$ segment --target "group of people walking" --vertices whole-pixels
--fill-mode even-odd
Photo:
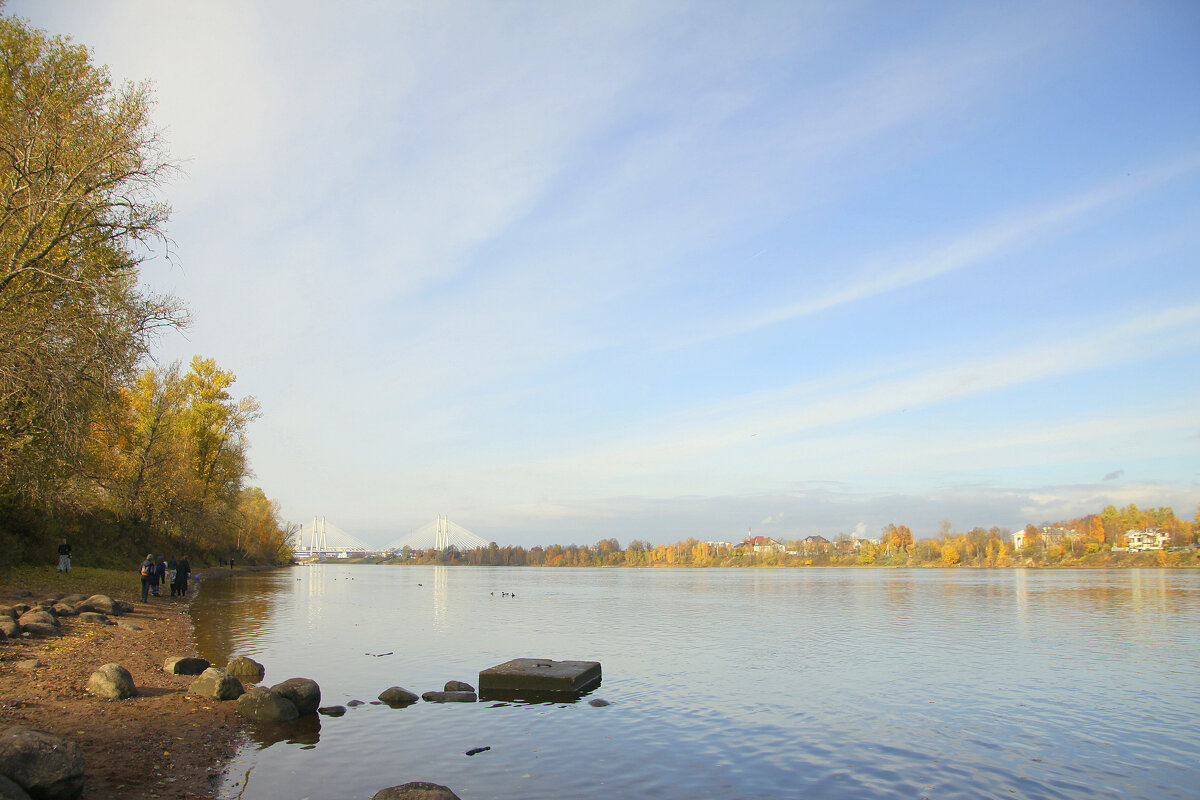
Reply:
[[[147,554],[140,567],[142,586],[142,601],[146,602],[149,596],[159,596],[159,588],[164,582],[170,586],[171,597],[183,597],[187,595],[189,577],[191,572],[190,564],[186,555],[177,560],[173,556],[166,560],[161,556],[156,558],[153,554]]]

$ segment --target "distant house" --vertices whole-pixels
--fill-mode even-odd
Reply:
[[[828,553],[832,548],[832,543],[824,537],[819,535],[811,535],[800,541],[801,549],[807,553]]]
[[[717,549],[723,548],[730,549],[735,547],[734,543],[726,541],[706,541],[702,543],[712,548]]]
[[[769,537],[761,536],[749,537],[738,546],[757,554],[771,552],[783,552],[787,549],[785,545]]]
[[[1171,537],[1168,531],[1161,529],[1139,529],[1137,530],[1128,530],[1125,535],[1127,546],[1130,552],[1157,550],[1164,550],[1169,546]]]

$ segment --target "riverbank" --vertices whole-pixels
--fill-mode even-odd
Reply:
[[[187,598],[158,597],[141,604],[137,575],[105,570],[74,570],[66,576],[46,568],[15,570],[0,574],[0,605],[35,601],[58,594],[101,592],[132,603],[135,611],[118,618],[129,625],[96,625],[70,617],[61,618],[63,637],[51,639],[15,639],[0,643],[0,727],[19,725],[48,731],[74,741],[83,749],[86,766],[83,800],[123,800],[127,798],[212,798],[225,765],[235,752],[242,728],[234,703],[219,703],[187,696],[186,689],[195,677],[169,674],[162,669],[168,657],[195,655],[193,631],[187,608],[196,590]],[[130,671],[140,695],[125,701],[101,701],[83,690],[92,672],[105,663],[118,663]],[[41,666],[27,665],[35,658]]]

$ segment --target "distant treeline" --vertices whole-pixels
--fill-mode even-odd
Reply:
[[[1181,521],[1168,506],[1141,512],[1134,504],[1121,509],[1110,506],[1096,515],[1026,526],[1021,549],[1015,549],[1012,532],[997,527],[955,531],[950,521],[942,521],[937,535],[917,540],[906,525],[888,524],[874,539],[857,539],[842,533],[830,540],[815,538],[777,542],[758,536],[752,542],[719,544],[689,539],[671,544],[634,540],[622,549],[617,539],[603,539],[592,545],[504,546],[493,544],[468,550],[403,550],[384,563],[453,565],[602,567],[788,567],[811,566],[953,566],[994,567],[1037,566],[1200,566],[1200,550],[1186,548],[1195,543],[1200,511],[1196,510],[1197,522]],[[1173,547],[1184,549],[1139,553],[1120,553],[1126,531],[1147,528],[1167,530]]]
[[[68,537],[77,563],[93,566],[136,564],[147,552],[189,554],[196,560],[235,555],[254,560],[287,560],[289,530],[262,491],[247,485],[245,426],[259,413],[254,398],[235,399],[229,392],[235,376],[209,359],[194,358],[185,373],[179,365],[148,367],[153,334],[187,324],[187,309],[173,297],[147,294],[138,287],[139,264],[154,253],[170,256],[165,224],[171,209],[155,195],[174,170],[151,119],[152,97],[147,84],[113,86],[105,69],[92,63],[87,48],[31,28],[18,17],[0,17],[0,260],[0,565],[28,562],[53,563],[60,538]]]

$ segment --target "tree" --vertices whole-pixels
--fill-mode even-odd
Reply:
[[[0,487],[33,499],[48,499],[59,479],[78,472],[90,424],[146,354],[150,336],[157,328],[184,324],[186,315],[174,298],[143,295],[136,286],[137,266],[157,247],[167,245],[164,227],[170,209],[154,195],[172,169],[151,121],[151,95],[147,85],[112,86],[106,70],[91,63],[87,49],[29,27],[16,17],[0,17]]]

